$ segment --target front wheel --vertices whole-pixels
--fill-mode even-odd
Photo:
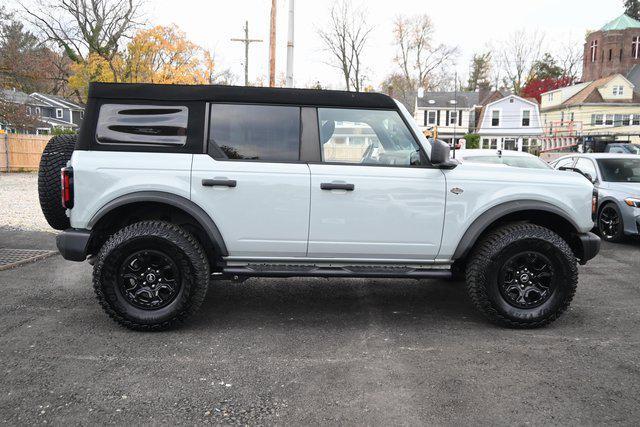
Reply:
[[[466,273],[468,293],[475,306],[491,321],[504,326],[518,328],[531,328],[545,325],[556,319],[568,308],[576,290],[578,274],[575,256],[566,242],[554,232],[546,228],[531,224],[513,224],[496,229],[484,238],[474,250],[469,261]]]
[[[602,237],[606,241],[616,243],[624,240],[624,226],[622,216],[618,206],[614,203],[608,203],[602,207],[598,216],[598,229]]]
[[[125,327],[137,330],[160,330],[169,328],[193,315],[203,302],[209,284],[209,265],[203,248],[192,235],[177,225],[160,221],[142,221],[123,228],[110,237],[100,250],[94,267],[93,282],[98,301],[109,316]]]

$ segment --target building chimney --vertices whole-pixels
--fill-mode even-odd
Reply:
[[[491,92],[491,87],[488,85],[479,85],[479,102],[481,105],[490,94]]]

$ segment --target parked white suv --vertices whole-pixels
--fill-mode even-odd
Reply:
[[[404,107],[383,94],[309,90],[211,86],[91,84],[84,124],[76,142],[69,137],[54,138],[43,155],[40,184],[42,209],[54,228],[65,229],[57,238],[58,249],[67,260],[94,262],[93,284],[100,304],[113,319],[129,328],[148,330],[166,328],[194,313],[202,303],[211,278],[300,277],[448,278],[464,274],[473,304],[492,321],[511,327],[536,327],[554,320],[567,308],[575,292],[578,278],[577,261],[584,264],[598,253],[600,241],[592,232],[593,186],[581,176],[550,170],[494,167],[451,160],[447,144],[427,142]],[[67,209],[58,207],[61,196]],[[62,178],[55,180],[62,165]]]

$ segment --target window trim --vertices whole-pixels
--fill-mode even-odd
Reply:
[[[529,108],[523,107],[521,110],[521,123],[520,121],[521,127],[531,128],[532,110]],[[525,125],[524,123],[525,117],[525,112],[528,113],[528,117],[526,118],[529,122]]]
[[[61,108],[56,108],[55,111],[56,117],[54,118],[58,119],[62,119],[64,116],[63,109]],[[61,114],[58,114],[59,113]]]

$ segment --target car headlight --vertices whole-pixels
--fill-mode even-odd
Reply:
[[[625,203],[629,206],[640,208],[640,197],[630,197],[624,199]]]

